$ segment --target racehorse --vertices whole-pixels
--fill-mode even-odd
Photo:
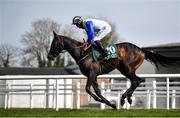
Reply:
[[[125,76],[130,79],[131,85],[123,95],[122,94],[121,101],[121,105],[123,106],[125,102],[125,97],[131,105],[132,101],[131,96],[135,90],[141,82],[141,78],[137,76],[135,72],[145,59],[155,64],[155,65],[158,69],[158,63],[163,66],[167,66],[173,64],[179,64],[180,59],[175,57],[166,57],[156,53],[151,52],[147,50],[140,48],[137,46],[133,44],[125,42],[116,44],[118,51],[118,58],[106,60],[94,60],[91,51],[91,47],[86,50],[84,50],[84,48],[83,43],[77,41],[65,36],[59,35],[57,35],[53,30],[54,38],[51,44],[50,50],[48,54],[48,58],[49,60],[53,60],[64,50],[68,51],[73,58],[74,58],[76,62],[79,66],[82,73],[84,75],[87,77],[87,83],[85,89],[87,93],[95,99],[95,100],[105,104],[115,109],[116,109],[116,105],[111,103],[105,98],[102,95],[99,86],[97,82],[97,76],[103,74],[109,73],[111,71],[115,69],[117,69]],[[91,86],[94,88],[95,94],[90,90]],[[88,52],[86,55],[82,55],[86,52]]]

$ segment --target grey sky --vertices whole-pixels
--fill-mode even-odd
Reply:
[[[61,24],[71,24],[72,19],[75,15],[104,17],[108,19],[116,25],[117,31],[119,35],[127,41],[136,44],[141,47],[167,43],[180,42],[180,0],[0,0],[0,39],[2,43],[9,43],[15,45],[21,45],[20,41],[22,36],[26,31],[30,31],[31,27],[31,22],[39,19],[46,18],[50,18],[55,21]]]

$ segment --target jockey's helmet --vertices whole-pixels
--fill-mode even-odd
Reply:
[[[83,21],[83,18],[80,16],[75,16],[73,19],[73,23],[74,25],[79,24]]]

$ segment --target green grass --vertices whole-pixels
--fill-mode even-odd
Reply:
[[[161,109],[153,109],[149,110],[141,109],[121,110],[114,110],[108,109],[104,110],[96,109],[79,109],[81,110],[73,109],[59,109],[59,111],[56,111],[52,109],[11,109],[3,110],[5,109],[0,109],[0,117],[180,117],[180,109],[169,110]]]

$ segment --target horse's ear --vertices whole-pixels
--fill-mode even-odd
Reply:
[[[56,36],[57,35],[55,31],[53,31],[54,36]]]

